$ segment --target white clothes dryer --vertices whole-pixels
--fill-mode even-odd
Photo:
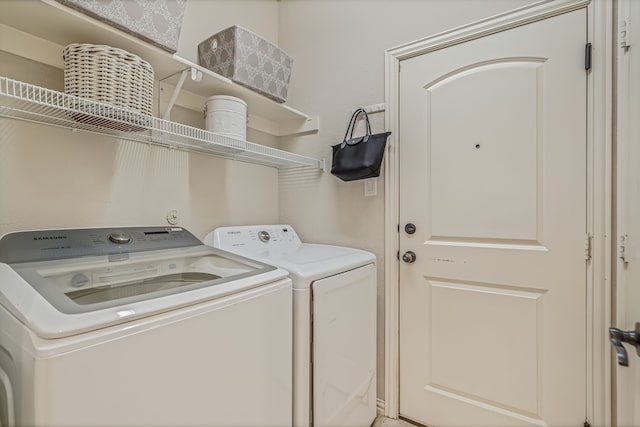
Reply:
[[[0,426],[221,426],[292,426],[292,293],[287,271],[204,245],[196,237],[180,227],[140,227],[119,229],[80,229],[15,232],[0,237]]]
[[[204,243],[288,270],[293,281],[294,339],[294,394],[293,409],[294,427],[370,426],[376,415],[376,300],[377,293],[375,257],[372,253],[357,249],[327,245],[303,243],[290,225],[257,225],[219,228],[205,236]]]

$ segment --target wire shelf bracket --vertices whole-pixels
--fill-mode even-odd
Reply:
[[[162,119],[169,120],[171,111],[183,86],[187,76],[190,76],[191,80],[198,82],[202,80],[202,72],[192,67],[184,69],[180,72],[180,76],[178,81],[175,87],[168,103],[163,114],[161,115]],[[166,77],[168,78],[172,76]]]

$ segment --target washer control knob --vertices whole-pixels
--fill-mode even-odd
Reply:
[[[132,241],[131,235],[123,231],[114,231],[110,233],[108,237],[111,242],[118,244],[126,244]]]
[[[71,285],[74,287],[81,287],[86,285],[89,284],[89,278],[83,273],[77,273],[72,276],[71,281]]]
[[[270,234],[266,231],[263,230],[258,233],[259,240],[266,243],[267,242],[270,240]]]

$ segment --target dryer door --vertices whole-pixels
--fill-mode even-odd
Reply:
[[[376,270],[375,265],[370,264],[365,266],[313,282],[312,286],[313,310],[313,336],[312,340],[313,362],[313,415],[315,427],[334,426],[362,426],[371,424],[376,416]]]

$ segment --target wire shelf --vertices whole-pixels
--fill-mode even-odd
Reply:
[[[225,158],[279,168],[307,166],[324,170],[324,161],[221,135],[215,133],[106,104],[97,102],[0,76],[0,116],[15,119],[102,134],[111,135],[119,138],[189,151],[203,153]]]

